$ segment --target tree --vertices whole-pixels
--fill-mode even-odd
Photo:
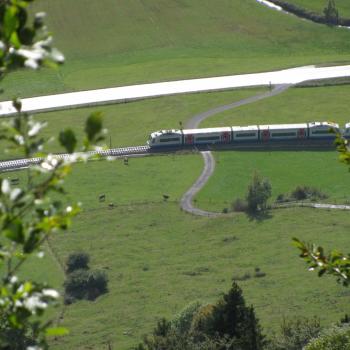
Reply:
[[[146,336],[142,344],[135,348],[135,350],[224,350],[258,350],[262,349],[266,342],[253,308],[246,306],[241,289],[234,281],[231,288],[216,304],[210,304],[202,305],[197,302],[191,304],[187,307],[171,322],[164,319],[159,321],[151,336]]]
[[[67,330],[63,328],[52,327],[52,322],[43,322],[41,316],[49,305],[55,303],[59,295],[57,291],[44,284],[38,283],[18,273],[31,255],[40,258],[43,254],[41,247],[51,234],[57,231],[68,229],[72,219],[79,211],[79,206],[75,204],[63,205],[62,195],[64,195],[63,181],[71,169],[69,160],[60,160],[49,154],[43,152],[46,141],[39,133],[45,125],[26,113],[22,113],[20,100],[16,99],[12,104],[18,113],[15,117],[2,124],[0,131],[1,149],[15,150],[26,158],[41,156],[41,161],[37,166],[28,169],[28,184],[24,186],[11,185],[6,177],[0,177],[0,306],[0,349],[47,348],[46,336],[66,334]],[[52,47],[52,39],[44,23],[44,13],[37,13],[29,24],[28,5],[36,0],[1,0],[0,8],[0,80],[13,69],[23,67],[36,69],[44,65],[52,67],[59,63],[63,63],[64,57],[58,50]],[[82,151],[92,149],[91,145],[101,139],[102,121],[100,113],[92,113],[86,123],[86,135]],[[75,151],[76,145],[75,135],[69,128],[60,133],[60,142],[67,152],[71,153]],[[49,197],[53,192],[55,199]]]
[[[327,6],[323,10],[326,22],[329,24],[333,25],[337,25],[339,22],[339,16],[338,11],[336,8],[335,1],[333,0],[328,0],[328,2]]]
[[[256,172],[253,176],[251,184],[248,187],[248,192],[246,198],[248,205],[248,210],[253,213],[254,213],[260,210],[265,211],[267,206],[267,202],[271,195],[271,186],[270,182],[266,179],[262,179]]]
[[[237,348],[247,350],[257,350],[262,349],[265,343],[259,322],[255,315],[254,309],[251,305],[246,307],[241,288],[234,281],[231,288],[214,307],[211,317],[210,326],[210,335],[217,335],[222,338],[226,336],[230,339],[234,339],[233,343]]]

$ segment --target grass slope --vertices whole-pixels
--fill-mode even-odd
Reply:
[[[246,273],[253,275],[256,266],[267,274],[264,278],[252,278],[241,282],[247,302],[253,304],[264,327],[276,330],[283,316],[287,317],[320,315],[324,324],[337,321],[347,310],[349,293],[332,279],[319,279],[306,271],[304,264],[297,257],[297,250],[291,247],[291,236],[297,236],[308,241],[314,241],[328,247],[347,249],[347,233],[350,227],[347,213],[296,209],[274,210],[270,219],[261,222],[251,221],[243,214],[216,219],[211,219],[192,216],[180,211],[177,201],[202,170],[202,158],[198,155],[178,157],[155,157],[131,160],[128,167],[119,162],[96,162],[75,166],[72,178],[67,182],[68,198],[84,201],[84,210],[77,218],[70,232],[53,236],[51,242],[55,251],[63,262],[72,251],[83,250],[91,254],[91,267],[104,269],[109,277],[109,293],[92,302],[79,302],[67,308],[62,324],[70,328],[71,335],[52,342],[52,349],[101,349],[110,341],[117,349],[127,349],[138,342],[144,333],[150,332],[158,318],[165,316],[170,318],[190,302],[197,299],[213,303],[230,286],[232,275],[240,276]],[[44,267],[38,264],[34,272],[43,271],[43,275],[49,277],[52,273],[61,276],[56,264],[52,263]],[[106,202],[100,204],[97,197],[102,193],[106,195]],[[60,289],[62,277],[51,282]],[[162,196],[166,192],[170,197],[169,202],[164,202]],[[21,183],[25,183],[25,172],[20,172]],[[290,178],[284,180],[287,187],[294,181]],[[107,207],[111,202],[116,205],[112,210]]]
[[[196,197],[196,205],[202,208],[219,212],[226,208],[231,208],[231,204],[235,198],[245,198],[248,185],[251,181],[252,175],[256,172],[270,180],[272,187],[272,200],[276,199],[277,195],[289,193],[299,185],[305,185],[318,188],[330,197],[324,200],[327,203],[344,203],[350,201],[350,190],[347,185],[349,178],[349,173],[344,165],[339,163],[336,151],[317,152],[302,151],[298,152],[278,151],[266,152],[217,152],[215,156],[217,164],[216,171],[202,191]]]
[[[344,85],[342,86],[306,88],[292,88],[283,93],[272,98],[259,101],[254,103],[221,113],[209,118],[202,123],[201,127],[236,125],[250,125],[266,123],[268,124],[291,123],[314,121],[333,121],[339,123],[342,128],[346,122],[350,121],[348,113],[348,98],[350,90],[350,85]]]
[[[217,75],[222,75],[275,69],[283,67],[315,63],[350,61],[350,31],[314,24],[267,8],[252,0],[236,2],[225,0],[204,3],[200,0],[174,0],[166,1],[158,0],[140,1],[102,0],[88,3],[84,0],[62,0],[60,1],[40,1],[34,6],[34,10],[46,10],[49,15],[48,20],[50,27],[55,34],[57,44],[67,56],[67,64],[58,72],[45,70],[39,74],[35,72],[16,72],[4,82],[5,93],[3,99],[16,95],[27,96],[72,90],[124,85],[134,83]]]

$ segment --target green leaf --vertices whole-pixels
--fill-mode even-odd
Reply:
[[[62,336],[67,335],[69,334],[69,330],[67,328],[61,327],[53,327],[55,328],[50,328],[46,329],[46,335],[49,336]]]
[[[59,140],[61,145],[66,149],[68,153],[73,153],[76,147],[77,141],[75,134],[71,129],[66,129],[62,131],[61,131],[59,135]]]
[[[17,9],[15,6],[11,6],[6,9],[4,17],[4,25],[3,25],[5,37],[9,39],[14,31],[16,30],[18,26]]]
[[[103,127],[102,120],[102,113],[100,112],[93,112],[88,118],[86,122],[85,129],[85,131],[87,135],[89,141],[93,141],[96,135],[100,133],[102,130],[102,125]]]
[[[15,220],[6,225],[6,228],[4,229],[4,233],[7,238],[17,243],[23,243],[24,241],[24,235],[22,222],[18,219]]]

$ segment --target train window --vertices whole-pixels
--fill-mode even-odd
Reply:
[[[196,141],[207,141],[220,140],[220,136],[206,136],[204,137],[198,137],[197,136]]]
[[[270,136],[275,137],[281,137],[296,136],[296,132],[283,132],[279,133],[272,133],[272,135]]]
[[[333,133],[328,129],[324,130],[316,130],[312,131],[312,134],[328,134]]]
[[[159,139],[159,142],[177,142],[181,140],[178,138],[162,138],[164,139]]]
[[[238,133],[240,134],[236,134],[235,137],[239,138],[242,137],[256,137],[256,133]]]

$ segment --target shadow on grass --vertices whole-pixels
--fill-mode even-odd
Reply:
[[[260,211],[262,210],[258,211],[247,211],[246,214],[250,221],[252,221],[261,222],[272,218],[273,217],[269,210]]]

